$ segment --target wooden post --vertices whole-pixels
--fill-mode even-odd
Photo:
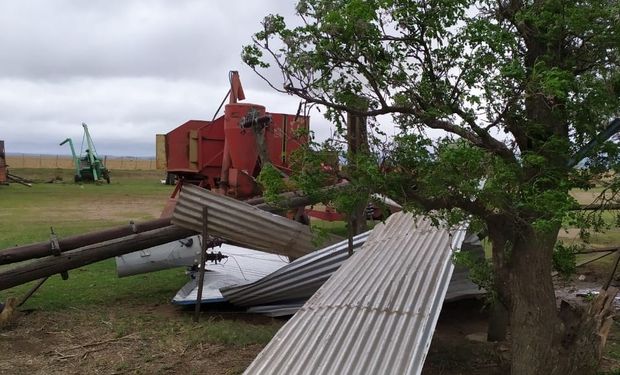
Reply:
[[[171,226],[170,218],[166,217],[132,225],[126,225],[103,230],[59,239],[58,242],[61,252],[64,252],[110,240],[135,234]],[[15,263],[32,259],[45,257],[51,255],[49,240],[28,245],[9,248],[0,251],[0,265]],[[172,238],[171,241],[177,240]]]
[[[204,206],[202,212],[203,223],[202,232],[202,242],[199,269],[198,289],[195,307],[194,322],[199,322],[201,304],[203,288],[205,269],[205,264],[208,239],[208,225],[207,221],[208,215],[208,210],[207,206]]]
[[[367,117],[354,114],[347,111],[347,139],[350,168],[358,168],[355,159],[358,154],[369,154],[367,127]],[[349,242],[352,243],[352,236],[362,233],[366,230],[366,217],[365,213],[367,202],[365,202],[358,207],[349,215],[348,224],[351,228],[349,232]],[[359,110],[367,110],[368,103],[362,97],[358,106]],[[352,248],[348,250],[352,253]]]
[[[0,272],[0,291],[35,280],[87,265],[102,260],[163,244],[194,235],[194,231],[171,225],[166,227],[118,238],[104,242],[93,244],[73,250],[64,252],[58,256],[51,256],[30,262],[24,265],[16,267]]]

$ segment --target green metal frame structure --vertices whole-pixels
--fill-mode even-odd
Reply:
[[[73,142],[70,138],[65,139],[60,145],[69,144],[71,151],[75,167],[75,182],[88,181],[99,182],[103,180],[110,184],[110,176],[109,171],[105,166],[102,160],[98,156],[96,150],[86,123],[82,123],[84,134],[88,147],[85,153],[85,157],[76,153]]]

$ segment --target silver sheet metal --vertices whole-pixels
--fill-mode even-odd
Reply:
[[[173,224],[200,232],[202,231],[202,206],[208,206],[208,230],[210,235],[217,236],[246,247],[272,253],[295,257],[300,257],[328,244],[337,242],[342,239],[335,236],[329,236],[321,243],[315,234],[311,232],[309,227],[284,217],[272,214],[232,198],[217,194],[196,186],[187,184],[183,186],[171,220]]]
[[[271,317],[278,317],[289,316],[293,315],[302,307],[304,303],[302,302],[296,304],[292,303],[281,305],[277,305],[257,306],[249,308],[246,312],[265,315]]]
[[[304,256],[285,266],[257,282],[222,288],[220,293],[230,302],[239,306],[250,306],[271,304],[275,302],[284,302],[294,300],[305,300],[312,296],[342,264],[348,257],[348,242],[346,240]],[[371,232],[367,232],[353,237],[353,250],[360,248]]]
[[[295,306],[301,307],[298,301],[304,301],[313,295],[342,264],[348,257],[348,241],[343,241],[300,258],[269,275],[255,282],[221,288],[221,292],[226,300],[236,305],[245,307],[260,306],[260,309],[250,308],[248,312],[263,313],[270,316],[277,311],[280,317],[282,310],[292,314],[296,312]],[[469,280],[469,271],[463,267],[456,267],[451,278],[445,301],[451,301],[480,295],[486,292]],[[462,250],[472,252],[475,256],[484,257],[482,246],[476,235],[468,235],[462,245]],[[370,231],[354,237],[354,250],[360,248],[367,239]],[[289,306],[286,310],[282,309],[283,304]],[[268,308],[273,304],[273,311]],[[286,304],[290,301],[294,302],[290,305]]]
[[[247,369],[245,374],[420,374],[453,269],[451,259],[452,251],[459,248],[465,236],[465,230],[451,231],[432,227],[430,221],[405,213],[396,213],[374,228],[367,241],[308,301],[281,329]]]

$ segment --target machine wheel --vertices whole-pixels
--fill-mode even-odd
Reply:
[[[176,183],[176,175],[172,173],[167,173],[166,176],[166,185],[175,185]]]
[[[105,170],[103,173],[103,178],[106,180],[107,184],[110,184],[110,175],[108,170]]]
[[[77,183],[81,182],[82,178],[78,175],[76,174],[74,177],[74,182]]]

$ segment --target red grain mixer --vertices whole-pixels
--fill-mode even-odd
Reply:
[[[286,175],[290,174],[290,155],[307,141],[306,133],[309,127],[309,118],[305,116],[267,112],[264,105],[237,102],[245,98],[238,73],[233,71],[230,75],[229,103],[225,105],[223,115],[211,121],[199,120],[190,120],[164,135],[157,135],[157,167],[166,170],[170,176],[174,174],[180,183],[193,183],[239,199],[244,199],[261,194],[255,180],[264,164],[269,163]]]

